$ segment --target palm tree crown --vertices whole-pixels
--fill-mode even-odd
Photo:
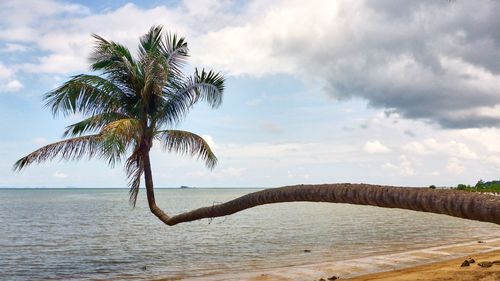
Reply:
[[[222,103],[225,79],[220,73],[196,69],[193,76],[184,76],[182,69],[188,57],[188,47],[184,38],[163,31],[161,26],[153,26],[146,34],[141,37],[137,56],[133,57],[125,46],[105,39],[94,34],[95,47],[90,57],[91,68],[97,75],[83,74],[75,76],[58,88],[45,94],[44,99],[54,115],[62,114],[66,116],[73,114],[83,115],[87,118],[69,126],[64,131],[64,140],[47,145],[31,153],[17,161],[14,166],[14,170],[20,170],[34,163],[38,163],[58,157],[67,160],[96,157],[104,159],[112,166],[125,159],[125,165],[130,187],[130,203],[135,206],[141,178],[146,169],[150,171],[149,152],[155,140],[159,141],[165,150],[196,156],[204,160],[207,167],[212,168],[216,165],[217,159],[207,143],[200,136],[186,131],[167,129],[176,125],[183,119],[193,105],[200,101],[206,102],[214,109]]]

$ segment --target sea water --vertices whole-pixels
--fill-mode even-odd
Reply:
[[[135,210],[129,206],[127,189],[0,189],[0,280],[132,280],[205,276],[221,273],[237,273],[250,270],[262,270],[270,268],[342,260],[379,255],[468,241],[500,237],[500,227],[494,224],[477,222],[440,215],[403,210],[330,203],[284,203],[261,206],[226,217],[168,226],[164,225],[150,213],[142,189]],[[170,215],[226,201],[258,189],[195,188],[191,189],[156,189],[157,204]]]

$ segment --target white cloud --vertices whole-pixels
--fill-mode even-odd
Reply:
[[[81,71],[84,71],[88,66],[87,62],[83,58],[89,57],[87,53],[84,53],[80,55],[66,54],[53,54],[46,56],[38,58],[38,61],[35,63],[29,63],[23,64],[22,68],[27,72],[34,73],[48,73],[52,74],[69,73]],[[85,50],[85,48],[81,48],[83,49],[78,50]]]
[[[454,140],[452,140],[446,143],[440,143],[432,138],[424,141],[424,144],[431,149],[438,152],[444,152],[459,158],[470,159],[477,159],[477,154],[470,149],[465,143],[460,143]]]
[[[229,168],[223,169],[218,173],[216,173],[216,176],[221,177],[240,177],[245,170],[245,168],[237,168],[231,167]]]
[[[47,140],[45,138],[41,137],[38,137],[33,139],[33,143],[37,144],[38,145],[42,145],[47,143]]]
[[[181,19],[189,19],[188,15],[176,9],[169,9],[164,6],[147,9],[142,9],[133,4],[127,4],[120,8],[99,13],[91,14],[87,8],[80,5],[70,4],[53,1],[8,1],[0,4],[6,16],[0,22],[5,25],[5,29],[0,32],[0,39],[29,43],[46,54],[39,56],[33,61],[22,64],[21,69],[29,72],[38,73],[65,74],[87,71],[88,67],[87,59],[90,53],[93,42],[90,34],[97,33],[108,39],[125,44],[134,52],[138,43],[138,38],[148,30],[153,24],[164,24],[169,31],[177,31],[183,36],[187,35],[185,24],[181,25]],[[123,22],[123,18],[132,19],[141,19],[141,21],[128,20]]]
[[[488,156],[486,159],[487,162],[493,164],[496,168],[500,169],[500,157],[495,155],[491,155],[493,156]]]
[[[255,99],[252,99],[246,102],[246,105],[251,106],[256,106],[261,104],[262,100],[258,98],[253,98]]]
[[[496,94],[500,88],[500,67],[495,62],[500,58],[499,43],[490,27],[499,25],[499,19],[493,11],[498,10],[499,4],[493,1],[480,2],[477,6],[464,0],[451,4],[446,1],[434,1],[402,5],[400,1],[289,1],[252,2],[242,18],[246,19],[243,23],[229,25],[219,30],[215,30],[200,38],[195,45],[199,54],[199,60],[205,64],[220,67],[232,74],[246,74],[261,75],[273,73],[287,73],[302,77],[307,81],[324,84],[328,93],[337,98],[361,97],[368,100],[372,106],[392,108],[405,117],[431,120],[445,127],[455,128],[499,125],[500,117],[483,114],[485,108],[500,104],[500,98]],[[471,20],[469,12],[471,8],[478,13],[477,20]],[[227,42],[220,44],[220,38],[232,38]],[[480,53],[476,50],[486,50]]]
[[[464,138],[470,142],[472,142],[484,147],[491,153],[500,153],[500,142],[497,140],[500,140],[500,129],[494,128],[483,128],[479,129],[468,129],[459,131],[455,134],[458,136]]]
[[[49,0],[27,0],[23,1],[9,0],[4,0],[0,2],[0,15],[3,21],[9,25],[8,28],[3,28],[0,32],[0,39],[18,41],[30,41],[37,36],[34,28],[40,28],[49,27],[56,28],[58,24],[51,20],[50,17],[61,15],[85,15],[90,13],[89,9],[83,5],[65,3],[61,1]]]
[[[458,175],[462,174],[465,170],[465,166],[463,165],[462,161],[456,158],[450,158],[447,163],[446,165],[446,169],[448,172],[453,174]]]
[[[183,1],[182,4],[186,10],[191,16],[202,17],[208,18],[212,16],[214,11],[219,11],[224,9],[224,1],[212,0],[190,0],[188,1]]]
[[[406,144],[402,146],[402,150],[408,153],[420,155],[438,154],[451,156],[463,159],[477,159],[478,155],[473,151],[464,143],[458,142],[453,140],[442,142],[437,141],[435,138],[429,138],[420,142],[416,141],[411,142]]]
[[[277,144],[269,143],[252,143],[250,144],[231,144],[221,145],[219,154],[220,153],[221,156],[230,157],[263,158],[276,158],[288,156],[288,157],[292,156],[304,148],[304,144],[296,143],[281,143]]]
[[[283,133],[283,129],[281,125],[273,122],[269,122],[269,121],[262,124],[261,123],[261,128],[268,133],[274,134],[278,134]]]
[[[384,169],[386,169],[393,170],[398,169],[398,166],[395,165],[389,162],[384,163],[381,167]]]
[[[388,147],[384,145],[379,141],[375,140],[377,141],[368,141],[364,144],[362,149],[363,149],[364,152],[372,154],[383,153],[388,153],[392,151],[388,148]]]
[[[52,175],[56,178],[62,179],[63,178],[67,178],[68,176],[68,175],[62,172],[58,171],[57,171]]]
[[[15,70],[11,67],[4,65],[1,61],[0,63],[0,91],[4,91],[13,92],[17,91],[23,88],[23,84],[18,80],[16,79],[12,79],[14,74],[15,74]]]
[[[206,134],[201,136],[209,146],[213,149],[217,147],[215,142],[212,136],[208,135],[207,136]]]
[[[297,172],[293,172],[289,170],[288,169],[287,173],[286,173],[288,178],[294,180],[305,180],[310,179],[310,175],[306,173]]]
[[[434,171],[430,173],[432,174],[430,175],[435,176],[440,176],[441,173],[438,171]]]
[[[396,172],[400,175],[403,176],[412,176],[416,173],[415,172],[412,162],[410,161],[406,155],[400,155],[399,160],[400,161],[398,165],[393,164],[389,162],[386,162],[380,166],[384,169],[384,170]]]
[[[500,58],[499,43],[490,27],[499,25],[500,21],[494,12],[500,5],[494,1],[486,1],[474,4],[464,0],[451,4],[446,1],[432,1],[402,5],[399,1],[340,1],[319,0],[315,1],[285,0],[271,2],[259,0],[242,3],[209,0],[185,1],[176,6],[160,6],[145,8],[129,3],[117,9],[94,13],[82,5],[47,0],[43,1],[3,1],[0,5],[0,23],[6,26],[0,33],[1,40],[31,43],[45,54],[21,65],[22,70],[38,73],[66,74],[87,71],[87,58],[92,46],[91,33],[98,33],[106,38],[123,43],[135,51],[138,37],[154,24],[163,24],[167,29],[188,37],[194,64],[200,64],[220,69],[229,74],[249,74],[257,76],[274,73],[284,73],[303,78],[306,83],[318,85],[337,99],[352,98],[364,98],[372,106],[392,109],[401,116],[434,121],[445,127],[495,126],[500,124],[500,116],[495,109],[500,105],[500,99],[497,94],[500,89],[500,67],[495,63]],[[469,17],[471,8],[479,15],[474,21]],[[18,45],[9,45],[12,50],[23,48]]]
[[[15,52],[24,52],[28,50],[29,49],[25,46],[20,44],[8,43],[7,43],[3,49],[0,49],[0,52],[12,53]]]
[[[4,87],[5,90],[8,91],[13,92],[18,91],[24,87],[23,85],[20,81],[16,80],[10,80]]]
[[[475,5],[463,0],[450,5],[447,1],[403,5],[398,1],[304,1],[294,0],[269,2],[256,0],[242,4],[229,1],[200,0],[182,2],[176,7],[158,6],[145,9],[129,3],[115,10],[93,13],[83,6],[54,1],[7,1],[2,4],[5,28],[0,34],[0,39],[30,42],[46,53],[33,61],[22,64],[22,70],[38,73],[68,74],[87,70],[87,58],[92,46],[91,33],[98,33],[106,38],[123,43],[135,51],[138,37],[154,24],[163,24],[167,29],[188,37],[194,63],[212,67],[233,75],[248,74],[258,76],[274,73],[284,73],[303,78],[306,83],[318,85],[335,98],[362,98],[368,100],[371,106],[390,108],[404,117],[431,120],[445,127],[494,126],[500,124],[500,116],[495,109],[500,105],[500,98],[496,94],[500,89],[500,67],[493,62],[500,58],[499,43],[490,27],[500,24],[497,15],[491,12],[497,10],[499,4],[488,0]],[[471,21],[469,11],[473,8],[478,14],[478,21]],[[123,18],[140,20],[122,21]],[[254,99],[249,105],[257,103]]]
[[[400,174],[406,176],[411,176],[415,174],[415,170],[414,170],[412,162],[404,155],[401,155],[400,158],[401,161],[400,166]]]
[[[416,141],[413,141],[402,146],[402,150],[408,153],[413,153],[419,155],[426,155],[431,153],[432,152],[421,143]]]
[[[185,173],[189,177],[197,178],[212,179],[221,179],[236,178],[241,177],[246,169],[247,168],[235,167],[230,167],[219,170],[212,171],[200,170],[192,171]]]
[[[0,79],[6,79],[11,77],[14,72],[14,71],[6,66],[1,62],[0,63]]]

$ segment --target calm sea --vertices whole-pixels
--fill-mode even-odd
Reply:
[[[70,280],[149,279],[163,277],[189,277],[226,272],[239,272],[251,269],[260,269],[347,259],[378,255],[478,239],[486,239],[500,236],[500,227],[492,224],[469,221],[446,216],[391,209],[341,204],[317,203],[286,203],[257,207],[228,217],[182,224],[172,227],[161,224],[149,211],[145,202],[145,194],[142,189],[136,209],[129,207],[127,189],[0,189],[0,280]],[[255,190],[251,189],[158,189],[156,193],[158,204],[167,212],[173,214],[199,207],[225,201]]]

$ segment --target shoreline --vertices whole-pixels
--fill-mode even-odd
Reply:
[[[334,275],[344,280],[430,280],[429,276],[425,277],[417,275],[422,272],[428,272],[434,276],[441,276],[445,279],[431,279],[435,280],[446,280],[446,274],[452,276],[455,268],[457,276],[466,271],[471,274],[500,274],[500,265],[495,265],[489,268],[482,268],[475,264],[462,269],[460,265],[464,258],[471,256],[479,259],[477,262],[490,259],[495,260],[500,260],[500,237],[484,240],[480,243],[476,240],[472,241],[389,254],[345,260],[296,266],[291,266],[236,273],[228,273],[176,279],[160,278],[154,280],[191,280],[195,281],[204,280],[213,280],[228,281],[232,280],[265,281],[304,280],[326,280]],[[481,280],[476,278],[468,279],[458,279],[454,277],[447,280]],[[490,279],[483,280],[498,280],[496,275]],[[413,274],[415,278],[408,276]]]

